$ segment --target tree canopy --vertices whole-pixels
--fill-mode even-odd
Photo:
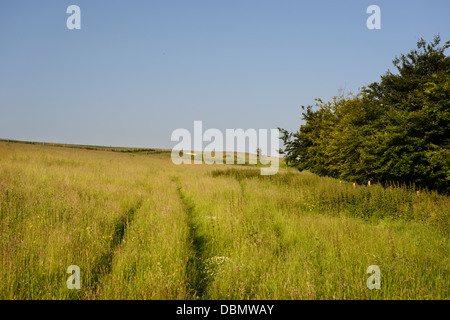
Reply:
[[[362,183],[369,180],[380,183],[395,182],[410,184],[436,190],[448,194],[450,190],[450,59],[444,52],[450,45],[450,40],[440,47],[440,37],[436,35],[432,42],[428,43],[421,38],[417,43],[417,48],[394,59],[393,63],[397,70],[397,73],[386,72],[379,81],[362,88],[358,94],[340,95],[325,103],[317,98],[315,106],[302,107],[304,123],[296,133],[279,128],[284,145],[281,151],[289,165],[321,175]]]

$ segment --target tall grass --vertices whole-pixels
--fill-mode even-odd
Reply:
[[[261,176],[256,167],[223,165],[174,165],[168,157],[155,154],[91,150],[54,146],[0,142],[0,291],[0,299],[449,299],[449,198],[426,190],[417,190],[404,186],[358,186],[284,168],[275,176]],[[381,289],[368,290],[366,269],[371,265],[378,265],[381,270]],[[78,265],[81,270],[81,290],[67,289],[68,265]]]

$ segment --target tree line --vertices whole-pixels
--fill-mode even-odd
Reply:
[[[446,194],[450,193],[450,57],[445,55],[445,51],[450,45],[450,40],[441,46],[439,34],[429,44],[421,38],[417,43],[417,48],[394,59],[393,63],[396,68],[397,73],[385,72],[380,81],[361,88],[357,94],[340,94],[327,102],[317,99],[314,106],[302,107],[304,123],[296,133],[279,128],[284,146],[280,153],[285,155],[286,163],[301,170],[306,170],[321,175],[359,183],[370,181],[386,184],[392,182],[402,183],[435,190]]]

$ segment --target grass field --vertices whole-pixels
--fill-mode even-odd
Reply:
[[[450,299],[449,197],[424,190],[417,192],[404,186],[359,186],[283,167],[274,176],[261,176],[258,167],[241,165],[173,165],[168,150],[54,145],[0,141],[0,299]],[[78,265],[81,271],[81,289],[68,289],[66,282],[69,276],[66,272],[69,265]],[[381,271],[381,288],[370,290],[367,286],[367,267],[377,264]]]

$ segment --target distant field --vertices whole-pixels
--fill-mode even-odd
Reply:
[[[0,141],[0,299],[450,299],[450,294],[449,197],[424,190],[417,192],[402,186],[359,186],[282,167],[275,176],[261,176],[258,167],[242,165],[174,165],[170,158],[170,150],[63,145]],[[382,288],[369,290],[367,286],[367,268],[372,265],[380,266]],[[81,289],[68,289],[66,283],[69,276],[66,271],[71,264],[81,268]]]

